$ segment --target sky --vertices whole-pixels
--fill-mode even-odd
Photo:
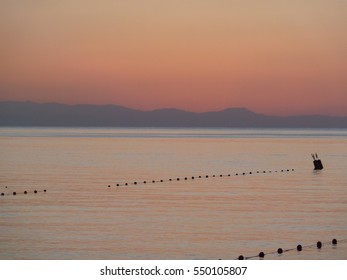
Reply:
[[[197,112],[216,111],[232,107],[245,107],[255,112],[272,115],[320,114],[340,116],[347,114],[347,0],[177,0],[173,1],[155,0],[100,0],[0,0],[0,101],[56,102],[70,104],[115,104],[135,109],[148,110],[163,108],[175,108]]]

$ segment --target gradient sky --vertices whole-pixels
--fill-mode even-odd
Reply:
[[[198,112],[224,109],[230,107],[245,107],[260,113],[280,115],[311,114],[347,115],[347,1],[341,0],[184,0],[169,1],[159,0],[98,0],[0,0],[0,101],[6,100],[46,102],[102,104],[117,104],[132,108],[146,110],[167,107],[173,107]]]

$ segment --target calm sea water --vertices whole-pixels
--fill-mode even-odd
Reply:
[[[274,252],[280,247],[284,249],[296,248],[298,244],[313,245],[318,241],[323,241],[323,248],[307,247],[300,253],[295,250],[279,255],[277,253],[266,255],[265,259],[347,259],[347,242],[339,242],[337,246],[328,244],[332,239],[347,240],[347,130],[248,130],[226,129],[128,129],[84,128],[0,128],[0,192],[5,194],[0,197],[0,259],[235,259],[241,254],[245,256],[255,256],[261,251],[267,253]],[[313,171],[311,152],[319,154],[325,168],[321,171]]]

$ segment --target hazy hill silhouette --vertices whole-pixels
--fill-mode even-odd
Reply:
[[[336,117],[320,115],[298,116],[281,117],[275,116],[269,116],[252,112],[245,108],[230,108],[222,111],[198,113],[191,112],[175,109],[164,109],[148,111],[135,110],[115,105],[69,105],[54,103],[12,102],[0,102],[0,126],[60,126],[69,127],[73,126],[90,127],[220,127],[265,128],[347,128],[347,117]]]

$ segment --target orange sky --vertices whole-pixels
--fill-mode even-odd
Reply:
[[[141,0],[113,1],[69,0],[52,1],[36,0],[4,0],[0,5],[0,100],[10,100],[43,102],[113,104],[144,110],[171,107],[194,111],[204,111],[219,110],[230,107],[246,107],[259,113],[282,115],[322,113],[332,115],[347,115],[347,1],[339,0],[261,0],[187,0],[183,1]]]

